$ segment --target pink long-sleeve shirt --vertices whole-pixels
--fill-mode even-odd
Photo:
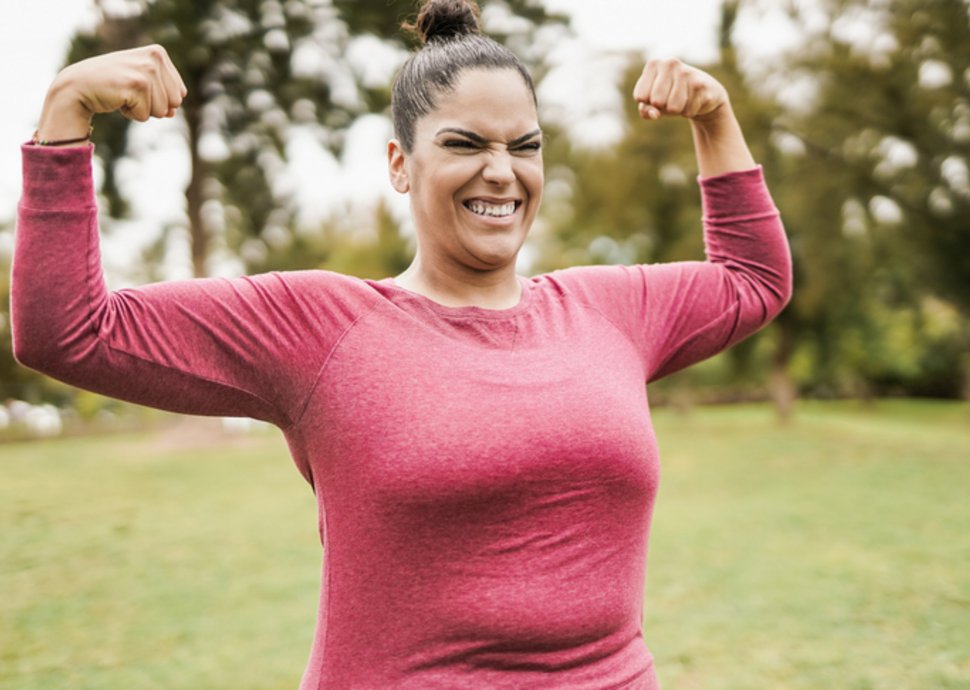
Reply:
[[[659,686],[641,630],[646,549],[658,477],[658,455],[644,384],[717,353],[762,327],[785,305],[790,293],[790,261],[783,228],[758,168],[701,180],[707,262],[574,268],[521,280],[522,301],[511,309],[449,308],[395,285],[393,279],[363,280],[320,270],[166,282],[108,292],[103,279],[89,148],[59,149],[24,146],[24,181],[12,274],[11,308],[15,355],[20,362],[73,385],[146,405],[190,414],[248,416],[275,423],[284,434],[296,465],[316,493],[324,558],[317,627],[301,689],[553,688],[560,690],[652,689]]]

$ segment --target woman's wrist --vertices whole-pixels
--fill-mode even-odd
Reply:
[[[746,143],[740,126],[728,102],[707,116],[691,120],[694,140],[700,175],[706,177],[753,168],[757,165]]]
[[[81,102],[71,87],[70,83],[64,83],[56,78],[46,96],[38,128],[35,134],[36,140],[51,142],[78,140],[74,143],[65,145],[87,145],[87,138],[91,131],[92,114]]]

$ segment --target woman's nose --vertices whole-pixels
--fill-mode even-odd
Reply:
[[[511,184],[515,179],[515,175],[512,164],[512,155],[506,150],[501,151],[493,151],[489,153],[484,169],[482,173],[484,179],[494,184],[503,185]]]

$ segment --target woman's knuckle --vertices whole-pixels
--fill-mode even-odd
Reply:
[[[149,86],[149,81],[147,77],[142,74],[134,74],[129,78],[128,85],[131,90],[138,92],[147,90]]]
[[[707,86],[706,82],[703,78],[698,75],[692,75],[688,81],[688,85],[691,90],[697,91],[706,90]]]

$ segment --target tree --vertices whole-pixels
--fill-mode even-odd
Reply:
[[[360,65],[347,57],[353,41],[368,35],[403,49],[399,25],[414,9],[414,3],[401,0],[339,1],[332,4],[318,0],[131,0],[110,4],[96,0],[102,18],[93,32],[76,35],[68,59],[74,62],[92,55],[148,43],[163,43],[187,84],[189,95],[182,108],[192,173],[186,189],[187,217],[194,274],[204,275],[218,225],[224,226],[226,244],[235,250],[248,239],[261,237],[265,232],[290,232],[292,208],[272,190],[275,177],[284,164],[287,131],[297,125],[313,128],[322,147],[339,153],[342,133],[360,113],[385,111],[390,101],[387,80],[372,84]],[[103,191],[109,202],[109,216],[124,216],[127,205],[117,182],[118,164],[128,151],[128,121],[115,116],[101,120],[93,136],[105,170]],[[527,0],[488,3],[486,9],[525,19],[527,25],[507,32],[506,39],[523,41],[538,25],[564,21]],[[213,215],[225,220],[217,224],[207,219]],[[216,214],[204,213],[208,205],[217,208]]]
[[[898,142],[901,126],[884,135],[880,118],[905,121],[914,132],[933,123],[932,112],[887,113],[899,74],[874,74],[869,56],[861,60],[856,46],[833,46],[831,35],[776,68],[773,80],[743,70],[732,37],[743,4],[737,0],[722,2],[718,62],[703,67],[725,84],[756,160],[761,162],[791,243],[795,283],[792,301],[769,328],[715,359],[674,378],[674,386],[716,383],[720,399],[758,394],[759,374],[770,368],[768,387],[782,420],[788,417],[797,394],[871,396],[887,392],[954,396],[959,345],[952,291],[942,291],[943,276],[933,276],[933,299],[919,272],[943,271],[964,288],[970,280],[959,281],[966,252],[943,263],[910,234],[914,226],[900,217],[910,201],[893,202],[890,193],[910,193],[922,186],[924,195],[940,197],[939,182],[908,167],[887,171],[880,142]],[[692,179],[696,173],[688,130],[681,122],[642,123],[632,107],[625,110],[625,135],[615,146],[591,152],[564,145],[551,147],[548,250],[540,265],[545,269],[580,263],[675,261],[700,256],[699,205]],[[764,85],[797,81],[817,86],[817,100],[803,97],[796,104]],[[967,238],[967,214],[953,216],[950,229],[926,218],[927,232]],[[954,149],[940,138],[935,167],[948,164],[950,180],[959,179],[963,164],[952,159]],[[619,88],[625,100],[642,66],[641,57],[634,55]],[[940,112],[970,113],[959,99]],[[879,179],[888,172],[908,176],[898,191],[896,179]],[[920,149],[929,150],[935,138],[927,131]],[[952,64],[952,74],[967,74],[962,62]],[[653,393],[672,394],[662,381]],[[959,134],[958,121],[949,125]],[[569,194],[558,191],[567,183]]]
[[[875,306],[914,304],[925,319],[927,294],[953,305],[962,315],[963,349],[970,351],[970,96],[970,4],[965,0],[896,0],[886,3],[868,3],[861,0],[828,0],[817,4],[830,19],[822,30],[811,36],[789,65],[791,75],[809,74],[816,88],[810,107],[790,119],[787,129],[801,139],[807,151],[807,164],[815,168],[814,181],[829,180],[824,203],[844,215],[839,225],[868,247],[871,280],[854,294],[871,299],[867,313]],[[965,394],[970,397],[970,361],[965,361]],[[879,305],[871,303],[872,292],[881,292]],[[792,10],[796,21],[802,21],[797,7]]]

